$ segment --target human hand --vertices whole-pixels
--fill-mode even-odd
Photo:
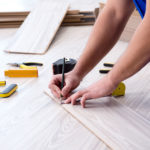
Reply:
[[[74,73],[72,72],[68,72],[70,73],[66,73],[64,79],[65,79],[64,82],[64,88],[61,90],[60,86],[61,87],[62,76],[61,74],[57,75],[54,75],[51,81],[50,82],[49,87],[51,90],[51,91],[55,97],[60,98],[60,95],[63,95],[64,98],[67,98],[72,90],[73,90],[80,84],[81,78]]]
[[[80,102],[83,108],[85,107],[85,102],[86,100],[98,98],[107,96],[111,95],[113,91],[114,91],[117,86],[118,85],[114,85],[112,81],[110,80],[108,76],[103,77],[101,80],[100,80],[96,82],[87,88],[83,90],[77,92],[69,97],[65,102],[66,104],[71,103],[73,104],[71,105],[75,105],[76,104],[76,100],[80,98],[81,98]]]

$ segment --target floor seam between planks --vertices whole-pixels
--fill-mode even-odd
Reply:
[[[44,90],[44,94],[48,96],[49,97],[54,101],[62,108],[63,108],[63,110],[69,114],[76,120],[85,128],[89,131],[90,131],[91,134],[95,136],[98,140],[106,145],[109,149],[114,150],[104,141],[102,141],[104,140],[99,137],[90,129],[83,123],[75,116],[73,114],[60,104],[57,103],[56,100],[45,91]]]

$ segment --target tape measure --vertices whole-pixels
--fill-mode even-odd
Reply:
[[[125,94],[125,90],[126,88],[124,83],[122,81],[113,92],[112,95],[113,96],[117,97],[120,96],[124,96]]]
[[[70,59],[65,58],[65,68],[64,73],[66,73],[72,70],[73,70],[73,69],[75,66],[77,62],[75,59],[69,58]],[[61,59],[57,60],[57,61],[53,63],[53,73],[54,75],[58,74],[62,74],[63,60],[64,59]]]

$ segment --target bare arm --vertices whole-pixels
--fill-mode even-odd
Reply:
[[[120,59],[118,61],[115,66],[112,70],[108,75],[111,80],[114,83],[112,84],[117,84],[121,81],[131,76],[137,72],[150,61],[150,0],[147,0],[146,13],[144,18],[142,22],[135,33],[127,49]]]
[[[82,55],[81,56],[77,64],[73,70],[65,75],[65,85],[63,89],[61,90],[59,86],[61,82],[62,78],[61,75],[57,75],[53,76],[49,85],[49,87],[54,95],[57,97],[60,97],[60,92],[65,98],[69,96],[70,92],[77,87],[84,76],[102,59],[114,45],[118,39],[123,30],[128,19],[134,9],[134,5],[132,1],[130,0],[108,0],[106,6],[100,14],[95,24],[92,32],[90,36],[87,44]]]
[[[77,99],[81,97],[81,103],[84,108],[85,106],[85,101],[88,99],[98,98],[102,97],[107,96],[112,93],[120,81],[124,80],[129,77],[131,76],[141,69],[144,65],[148,63],[150,59],[150,0],[147,0],[146,13],[144,18],[142,22],[138,28],[129,45],[127,49],[120,59],[118,61],[110,72],[100,80],[96,82],[87,88],[80,91],[79,91],[71,96],[66,100],[66,103],[72,102],[70,103],[75,104]]]
[[[129,17],[134,9],[134,5],[132,1],[130,0],[108,0],[106,6],[100,14],[95,24],[92,32],[89,39],[84,51],[79,60],[73,72],[79,76],[80,76],[81,79],[98,63],[108,52],[114,45],[117,41],[124,28]]]

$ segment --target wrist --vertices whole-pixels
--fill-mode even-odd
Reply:
[[[107,77],[112,87],[117,87],[118,85],[121,81],[118,79],[120,78],[118,78],[110,72],[110,73],[107,74]]]
[[[84,77],[84,76],[82,72],[78,71],[75,69],[74,69],[69,73],[73,76],[75,76],[81,81]]]

